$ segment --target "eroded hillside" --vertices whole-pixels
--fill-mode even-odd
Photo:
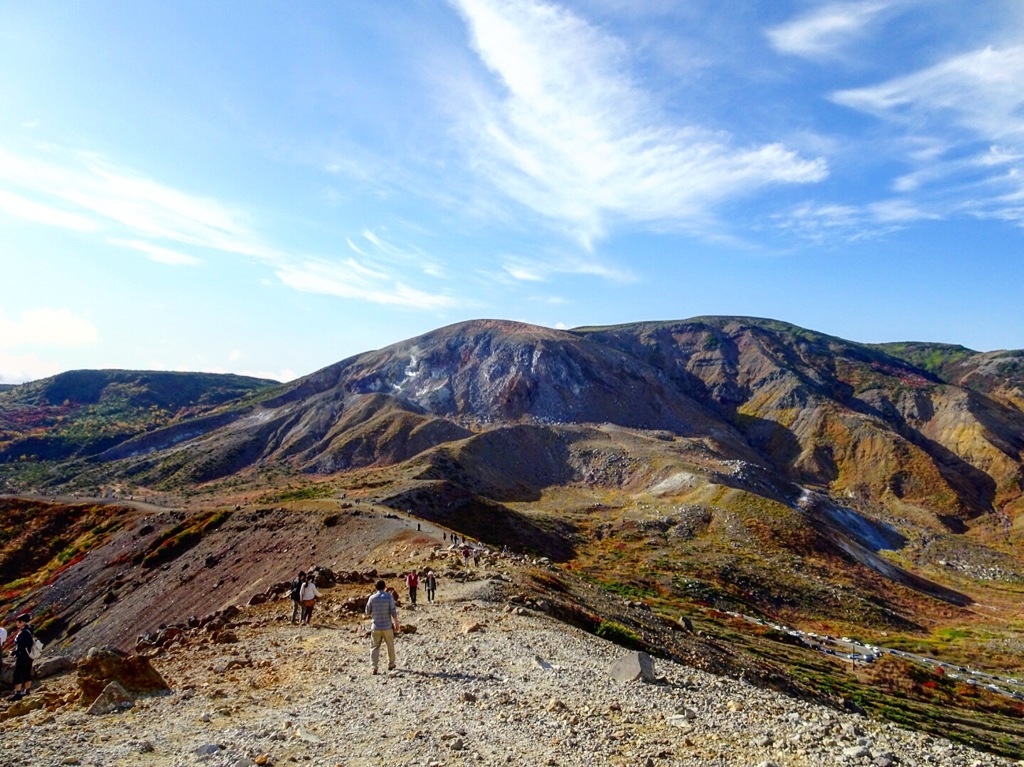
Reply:
[[[345,360],[289,384],[271,387],[243,382],[239,397],[228,396],[220,378],[200,380],[175,412],[133,399],[121,419],[108,397],[118,436],[111,444],[87,440],[81,448],[0,462],[0,477],[10,491],[132,499],[116,515],[92,503],[38,516],[56,521],[30,545],[44,552],[25,572],[6,574],[8,598],[45,611],[53,637],[77,649],[110,636],[126,636],[173,613],[219,609],[289,576],[298,563],[360,567],[419,544],[410,522],[551,560],[586,589],[643,604],[667,620],[705,618],[722,611],[777,619],[799,628],[917,646],[946,659],[981,658],[984,666],[1014,673],[1024,668],[1024,629],[1018,617],[1024,574],[1019,544],[1024,517],[1024,430],[1014,352],[985,357],[951,347],[867,346],[769,320],[721,317],[562,331],[500,321],[466,322]],[[36,424],[16,440],[67,440],[74,432],[52,412],[53,381],[0,392],[0,416]],[[791,658],[780,675],[809,691],[843,687],[793,673]],[[777,660],[788,653],[771,643],[747,651]],[[601,613],[578,598],[566,619]],[[728,641],[743,648],[746,634],[731,626]],[[23,551],[28,539],[10,539],[10,551]]]

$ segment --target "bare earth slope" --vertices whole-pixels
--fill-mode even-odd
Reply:
[[[123,711],[94,717],[62,701],[75,696],[73,675],[48,680],[33,694],[44,707],[2,723],[6,763],[14,767],[43,767],[66,764],[166,767],[308,764],[362,767],[385,765],[697,765],[775,764],[784,767],[816,767],[825,764],[921,765],[986,767],[1011,763],[937,738],[901,729],[661,660],[655,662],[656,683],[614,681],[609,666],[628,651],[530,610],[508,606],[509,575],[490,569],[465,582],[441,579],[438,604],[401,608],[402,621],[417,631],[397,638],[398,672],[370,676],[364,619],[339,611],[341,599],[329,589],[309,628],[287,623],[287,599],[244,610],[231,624],[236,641],[218,645],[201,632],[190,632],[152,662],[173,689],[169,695],[141,697]]]

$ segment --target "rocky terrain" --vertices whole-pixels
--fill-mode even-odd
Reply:
[[[6,767],[51,767],[61,765],[176,767],[310,764],[326,767],[372,765],[735,765],[793,767],[832,765],[987,767],[1012,763],[953,743],[662,660],[655,660],[648,681],[635,661],[615,678],[611,668],[636,653],[561,623],[517,600],[515,565],[503,563],[460,580],[441,578],[437,604],[402,605],[401,616],[407,631],[396,640],[399,670],[379,677],[370,675],[365,619],[343,607],[356,593],[366,597],[367,587],[327,589],[310,626],[291,625],[287,597],[243,609],[215,631],[188,629],[151,655],[151,663],[171,688],[164,694],[134,695],[108,713],[88,714],[73,672],[43,680],[26,701],[0,715],[4,746],[0,761]]]
[[[980,352],[938,344],[861,344],[767,319],[703,316],[689,320],[558,330],[496,320],[464,322],[346,359],[287,384],[228,376],[128,371],[76,371],[0,391],[0,595],[5,617],[30,609],[49,652],[80,658],[93,646],[134,650],[136,637],[165,624],[188,627],[181,642],[145,649],[172,679],[172,696],[141,700],[128,716],[178,700],[183,710],[235,676],[242,681],[244,705],[223,702],[207,712],[229,709],[236,722],[285,676],[287,636],[303,636],[300,646],[342,660],[361,645],[355,620],[327,611],[317,632],[296,634],[276,621],[274,588],[305,563],[345,574],[329,599],[367,584],[351,574],[422,564],[455,533],[542,563],[509,575],[494,606],[537,604],[536,622],[565,637],[551,646],[601,659],[588,685],[602,690],[601,636],[656,655],[668,683],[614,689],[622,696],[641,695],[674,745],[628,752],[629,738],[594,739],[584,725],[593,717],[566,697],[538,721],[572,721],[555,735],[534,729],[531,707],[491,706],[548,759],[607,745],[610,760],[711,758],[716,723],[731,721],[722,711],[674,701],[744,683],[803,701],[867,714],[1014,758],[1024,757],[1024,699],[990,681],[1024,679],[1024,555],[1024,431],[1022,351]],[[517,702],[532,700],[513,673],[492,672],[466,700],[436,690],[442,713],[461,712],[464,749],[426,753],[432,735],[398,734],[421,763],[469,758],[485,737],[469,728],[500,680]],[[761,740],[752,764],[815,763],[814,742],[828,743],[830,760],[860,746],[842,726],[830,735],[802,715],[793,722],[811,733],[794,745],[786,726],[736,741]],[[225,648],[185,621],[248,604],[236,631],[252,662],[220,674]],[[456,621],[437,628],[457,667],[526,616],[503,612],[463,640]],[[842,647],[885,647],[879,661],[863,666],[833,657],[799,638],[849,637]],[[608,698],[590,709],[641,739],[638,709]],[[546,660],[562,677],[525,654],[528,679],[574,686],[574,663]],[[408,671],[403,695],[449,679]],[[320,699],[296,692],[284,708],[298,718]],[[331,687],[338,708],[368,708]],[[664,725],[681,704],[701,715]],[[383,692],[353,670],[352,689]],[[681,680],[706,671],[719,675],[685,689]],[[391,699],[373,699],[367,712],[398,709]],[[216,749],[203,758],[225,760],[230,749]],[[199,759],[185,743],[175,758]],[[402,638],[414,648],[429,632]],[[480,758],[505,758],[495,745]],[[322,679],[348,680],[338,669]],[[515,659],[519,648],[493,651]],[[321,722],[340,718],[320,709]]]

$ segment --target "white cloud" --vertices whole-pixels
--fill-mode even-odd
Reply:
[[[37,222],[60,226],[76,224],[77,228],[108,229],[119,226],[134,236],[152,240],[165,240],[273,260],[281,257],[279,252],[266,246],[247,226],[242,214],[213,199],[188,194],[122,169],[117,169],[98,155],[80,152],[64,152],[50,148],[44,157],[27,155],[22,156],[0,149],[0,184],[7,187],[7,198],[23,198],[11,188],[29,191],[36,197],[46,197],[46,203],[39,203],[35,211]],[[65,218],[44,215],[46,210],[63,212]]]
[[[447,277],[447,269],[435,259],[416,246],[407,244],[397,244],[368,229],[364,229],[360,234],[361,242],[353,241],[351,237],[345,239],[350,250],[362,257],[365,261],[378,265],[374,267],[369,267],[350,260],[351,267],[357,269],[368,269],[375,272],[375,276],[385,278],[387,270],[397,268],[408,274],[412,269],[428,277],[443,278]]]
[[[189,194],[114,166],[108,161],[92,153],[64,151],[51,147],[19,155],[0,148],[0,209],[47,225],[106,231],[108,243],[145,253],[150,259],[167,265],[188,266],[199,264],[200,259],[173,246],[184,245],[252,257],[273,265],[281,282],[296,289],[387,304],[432,308],[451,306],[450,298],[420,290],[389,276],[398,267],[430,276],[444,275],[443,267],[414,247],[395,245],[371,230],[362,231],[360,241],[347,240],[349,248],[363,258],[332,265],[317,257],[302,261],[268,245],[248,226],[244,214],[214,199]],[[48,204],[36,203],[4,186],[25,188]]]
[[[507,256],[502,268],[504,273],[515,280],[526,282],[546,282],[558,275],[568,274],[597,276],[611,281],[622,283],[634,282],[636,278],[631,272],[606,265],[591,258],[583,259],[576,257],[550,257],[543,260],[517,256]]]
[[[534,268],[535,265],[528,266],[521,263],[507,263],[503,268],[513,279],[521,281],[536,282],[544,281],[545,277]]]
[[[17,355],[8,353],[0,349],[0,383],[13,384],[18,384],[51,376],[61,372],[61,368],[55,364],[44,361],[34,354]]]
[[[837,103],[881,118],[905,134],[896,145],[913,147],[904,156],[913,169],[896,180],[895,190],[920,195],[932,191],[943,199],[932,204],[946,212],[957,211],[1024,222],[1016,200],[1024,191],[1024,88],[1024,45],[998,49],[990,47],[949,58],[925,69],[872,86],[835,92],[831,99]]]
[[[866,0],[862,2],[832,3],[815,9],[804,15],[766,31],[767,40],[778,52],[816,60],[841,58],[851,43],[860,39],[865,35],[868,27],[895,4],[890,1]]]
[[[196,265],[200,263],[199,259],[183,253],[156,245],[152,243],[140,240],[125,240],[113,238],[108,241],[115,245],[137,250],[146,254],[155,262],[171,265]]]
[[[1024,141],[1024,124],[1020,117],[1024,102],[1024,90],[1020,85],[1024,80],[1024,45],[999,50],[988,48],[951,58],[924,70],[874,86],[838,91],[831,96],[836,103],[898,122],[912,120],[939,126],[950,119],[959,127],[991,141],[1012,140],[1016,143]]]
[[[363,250],[350,238],[346,238],[346,242],[350,249],[354,252],[361,256],[366,257],[368,254]]]
[[[10,215],[25,220],[50,226],[81,231],[95,231],[100,229],[98,222],[86,217],[58,209],[33,201],[4,189],[0,189],[0,209]]]
[[[452,306],[456,303],[450,297],[413,288],[383,273],[364,267],[350,259],[344,262],[331,262],[308,260],[300,264],[291,264],[278,269],[276,274],[283,283],[297,290],[371,302],[379,304],[421,309],[439,309]]]
[[[486,66],[501,84],[500,93],[489,95],[465,82],[459,85],[475,102],[463,120],[474,168],[508,197],[563,227],[588,246],[618,220],[690,227],[706,219],[715,204],[767,185],[816,182],[828,175],[824,159],[804,159],[782,145],[736,146],[730,136],[670,120],[628,73],[627,47],[619,40],[590,25],[563,8],[531,0],[512,3],[495,0],[452,0],[467,21],[475,49]]]
[[[19,319],[10,319],[0,311],[0,349],[15,349],[29,344],[59,346],[79,346],[94,343],[98,336],[97,329],[88,320],[74,315],[69,309],[63,308],[57,309],[42,308],[23,311]]]
[[[868,210],[875,221],[884,224],[899,224],[922,220],[936,220],[941,217],[936,213],[923,210],[909,200],[896,199],[877,202],[868,206]]]
[[[894,224],[884,225],[877,221],[869,208],[861,206],[808,202],[796,206],[789,210],[772,216],[776,228],[816,244],[821,244],[837,240],[855,241],[875,238],[891,231],[895,228]]]

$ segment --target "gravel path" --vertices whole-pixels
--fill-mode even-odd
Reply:
[[[170,695],[139,698],[130,710],[95,717],[76,706],[43,709],[0,723],[3,741],[0,767],[87,765],[99,767],[248,767],[252,765],[315,765],[319,767],[499,765],[577,765],[795,767],[834,765],[986,767],[1013,763],[888,724],[826,709],[668,662],[655,660],[658,683],[614,681],[609,666],[628,651],[539,614],[513,608],[500,598],[501,583],[487,580],[459,584],[442,581],[439,603],[402,610],[402,621],[417,629],[397,639],[399,671],[372,677],[364,620],[343,615],[328,597],[309,628],[283,622],[284,601],[245,610],[233,626],[239,642],[223,645],[192,636],[152,661],[174,690]],[[39,697],[55,698],[73,691],[73,676],[44,681]]]

